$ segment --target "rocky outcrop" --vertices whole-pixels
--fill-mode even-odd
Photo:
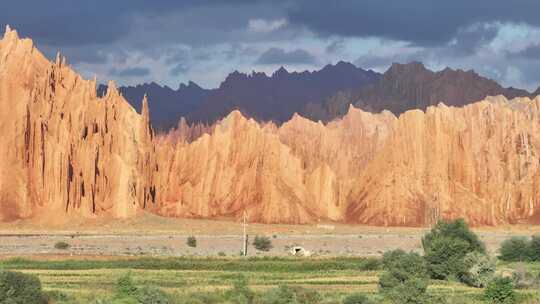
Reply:
[[[540,223],[540,135],[540,99],[493,97],[459,108],[439,104],[422,110],[412,110],[396,116],[389,111],[373,114],[350,106],[343,117],[327,123],[315,122],[296,114],[280,126],[273,123],[260,123],[235,110],[214,124],[190,124],[181,119],[177,128],[166,134],[155,135],[151,123],[151,100],[143,96],[140,115],[126,101],[111,82],[102,98],[96,95],[96,81],[87,81],[72,71],[60,55],[52,64],[33,46],[32,40],[19,38],[9,27],[0,43],[0,129],[0,220],[9,221],[23,218],[50,223],[72,218],[110,217],[117,218],[135,217],[143,211],[170,217],[211,218],[239,218],[246,212],[250,221],[268,223],[305,223],[333,221],[377,225],[421,226],[430,224],[440,218],[464,217],[476,226],[521,223]]]
[[[466,217],[474,225],[494,225],[498,224],[537,221],[540,213],[539,178],[539,138],[537,134],[539,119],[540,99],[517,98],[509,102],[500,96],[459,108],[453,108],[442,105],[428,108],[425,113],[418,110],[407,112],[400,116],[385,146],[362,172],[350,196],[350,204],[346,213],[348,221],[381,225],[406,225],[429,224],[440,218]]]
[[[160,133],[166,132],[177,124],[180,118],[198,109],[201,104],[214,90],[204,89],[190,81],[187,85],[183,83],[175,90],[167,86],[160,86],[154,82],[135,86],[126,86],[118,88],[123,97],[137,110],[142,109],[142,100],[145,95],[152,101],[152,110],[150,114],[153,123],[153,127]],[[98,85],[98,96],[104,96],[108,89],[106,85]]]
[[[0,126],[2,135],[0,149],[0,217],[4,221],[32,217],[54,221],[71,216],[91,217],[97,215],[105,215],[115,217],[130,217],[135,215],[139,207],[152,200],[151,180],[155,166],[152,159],[152,134],[147,111],[141,116],[120,96],[113,83],[109,83],[109,89],[103,98],[96,97],[96,82],[84,80],[67,66],[65,58],[58,55],[56,61],[51,63],[34,47],[32,40],[19,38],[16,32],[8,27],[0,45]]]

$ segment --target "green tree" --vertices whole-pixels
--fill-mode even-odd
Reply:
[[[529,259],[532,261],[540,261],[540,235],[535,235],[533,236],[532,236],[529,247]]]
[[[36,276],[19,272],[5,271],[0,271],[0,304],[45,304],[49,301],[46,296],[42,291],[41,282]]]
[[[512,280],[510,278],[502,277],[497,277],[490,282],[487,286],[484,292],[484,296],[487,301],[492,304],[511,304],[516,303],[516,297]]]
[[[530,259],[531,255],[531,243],[524,237],[513,237],[504,241],[503,241],[499,250],[500,254],[499,259],[506,261],[526,261]]]
[[[428,299],[426,292],[429,280],[428,271],[425,261],[419,254],[411,252],[407,253],[401,250],[396,250],[387,252],[383,255],[383,271],[379,278],[379,287],[384,296],[396,304],[409,304],[426,303]]]
[[[459,278],[467,271],[467,265],[464,264],[464,258],[467,253],[474,252],[485,253],[485,247],[476,234],[471,231],[466,223],[463,219],[458,219],[454,221],[440,221],[423,237],[422,243],[429,272],[432,278],[438,279]]]

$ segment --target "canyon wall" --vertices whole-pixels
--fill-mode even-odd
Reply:
[[[540,99],[494,97],[458,108],[441,104],[422,110],[408,111],[397,117],[388,110],[375,114],[350,107],[344,117],[325,124],[297,116],[279,126],[272,123],[261,124],[235,111],[213,125],[188,125],[183,119],[171,133],[155,136],[150,123],[151,100],[143,99],[141,114],[137,114],[110,82],[103,98],[96,95],[96,82],[84,80],[69,67],[61,56],[51,63],[34,47],[31,40],[19,38],[16,32],[8,28],[0,46],[0,221],[26,219],[46,222],[61,222],[71,218],[126,218],[149,212],[169,217],[210,218],[239,218],[246,212],[250,221],[268,223],[309,223],[329,221],[381,225],[417,226],[430,224],[440,218],[464,217],[475,225],[494,225],[510,223],[540,223],[539,162],[540,134]]]
[[[0,157],[0,220],[11,220],[30,217],[53,221],[72,216],[92,217],[98,215],[117,217],[135,216],[139,206],[152,199],[150,186],[154,168],[153,158],[152,132],[146,112],[141,116],[120,96],[113,83],[109,83],[109,90],[103,98],[96,97],[96,82],[84,80],[66,65],[65,59],[58,55],[56,61],[51,63],[34,47],[32,40],[19,38],[16,32],[8,27],[0,45],[0,126],[1,133]]]

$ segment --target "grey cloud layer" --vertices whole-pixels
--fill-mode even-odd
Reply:
[[[482,49],[498,36],[500,24],[511,23],[540,28],[540,19],[536,16],[540,8],[540,1],[530,0],[505,1],[499,0],[464,0],[444,1],[422,0],[344,0],[336,1],[314,0],[284,0],[280,1],[260,0],[168,0],[148,1],[144,0],[86,1],[60,0],[53,1],[20,0],[0,2],[0,25],[11,24],[24,36],[29,36],[52,58],[58,49],[74,64],[82,64],[88,73],[100,73],[102,77],[117,77],[119,81],[148,80],[144,77],[164,77],[155,81],[168,83],[180,81],[188,73],[207,73],[209,67],[214,72],[213,79],[222,79],[239,64],[249,70],[277,64],[318,68],[325,63],[341,60],[354,39],[374,38],[384,42],[400,42],[413,49],[403,53],[392,52],[393,43],[381,44],[381,49],[367,54],[348,57],[363,67],[382,67],[394,61],[418,60],[439,65],[462,66],[470,64],[469,68],[484,69],[493,78],[503,81],[509,77],[503,76],[517,69],[523,79],[513,78],[513,84],[535,85],[537,74],[531,71],[540,70],[540,46],[530,45],[516,52],[485,53]],[[157,67],[151,64],[151,60],[162,63],[166,67]],[[249,25],[258,24],[259,30],[250,30]],[[204,81],[206,76],[190,75]],[[127,62],[134,67],[125,69]],[[260,30],[264,24],[269,30]]]

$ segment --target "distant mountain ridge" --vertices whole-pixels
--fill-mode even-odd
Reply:
[[[182,85],[176,90],[154,83],[118,88],[123,95],[139,111],[144,94],[148,95],[153,126],[158,130],[167,130],[177,125],[181,117],[185,117],[188,123],[198,123],[211,124],[224,117],[233,110],[239,110],[245,115],[260,121],[273,121],[279,124],[290,119],[295,112],[313,120],[321,120],[327,122],[346,114],[350,104],[367,111],[376,112],[388,110],[397,115],[411,109],[425,109],[440,102],[454,106],[462,106],[491,96],[502,95],[508,98],[537,96],[540,89],[531,94],[525,90],[513,88],[505,88],[493,80],[484,77],[471,70],[466,71],[447,68],[436,72],[429,70],[420,61],[403,64],[395,63],[383,74],[357,67],[350,63],[341,61],[334,65],[328,65],[318,71],[290,72],[282,67],[269,76],[262,72],[254,72],[247,74],[236,71],[228,75],[217,89],[205,89],[192,82]],[[101,85],[98,95],[106,91],[106,86]]]
[[[396,115],[412,109],[426,110],[428,106],[437,105],[440,101],[449,106],[463,106],[484,99],[488,96],[502,95],[510,99],[516,97],[532,97],[538,95],[521,89],[511,88],[505,88],[493,80],[481,76],[472,70],[466,71],[448,68],[435,72],[428,69],[420,62],[412,62],[405,64],[394,63],[382,76],[378,82],[351,90],[338,93],[321,104],[311,105],[301,113],[310,119],[328,121],[346,114],[350,104],[367,111],[377,113],[387,109]]]
[[[123,86],[118,89],[134,108],[140,111],[142,98],[147,94],[149,99],[152,124],[158,130],[166,130],[177,125],[181,117],[185,117],[189,123],[212,123],[226,116],[233,110],[239,109],[244,115],[261,120],[281,123],[291,118],[295,112],[300,112],[308,103],[321,103],[326,99],[340,91],[353,89],[377,81],[382,75],[371,70],[365,70],[358,68],[352,64],[341,61],[334,65],[328,65],[317,71],[291,72],[282,67],[269,76],[262,72],[254,72],[247,74],[236,71],[228,75],[217,89],[205,89],[192,82],[187,85],[181,84],[177,90],[154,83],[132,86]],[[102,96],[107,89],[106,85],[100,85],[98,89],[98,96]]]
[[[363,86],[378,81],[381,75],[371,70],[364,70],[346,62],[341,61],[334,65],[328,65],[320,70],[312,72],[289,72],[282,67],[268,77],[265,73],[255,72],[249,75],[237,72],[231,73],[219,87],[200,106],[196,111],[187,115],[188,121],[193,122],[213,122],[225,116],[233,110],[238,108],[244,115],[263,121],[273,121],[281,123],[290,119],[294,113],[299,112],[309,103],[320,103],[337,92]]]

